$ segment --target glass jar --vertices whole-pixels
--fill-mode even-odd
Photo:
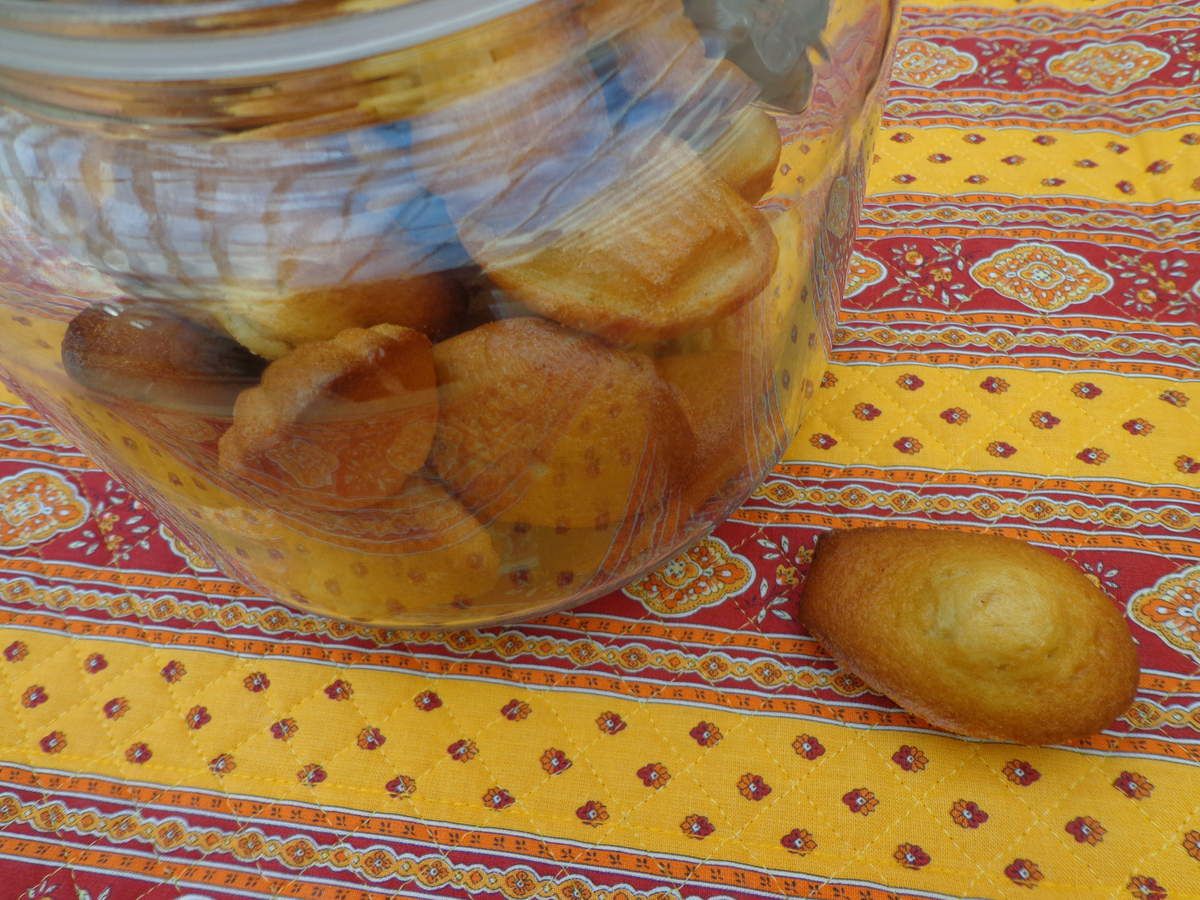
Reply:
[[[894,16],[890,3],[870,0],[204,0],[188,3],[0,1],[0,316],[0,376],[225,571],[285,603],[345,619],[399,627],[463,626],[525,617],[577,604],[620,586],[704,535],[748,496],[794,435],[824,362],[863,189]]]

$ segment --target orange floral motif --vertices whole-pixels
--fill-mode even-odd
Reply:
[[[84,523],[89,512],[89,506],[72,484],[56,473],[40,469],[28,469],[18,474],[0,479],[0,550],[14,550],[45,541],[61,533],[75,529]]]
[[[1128,602],[1128,609],[1134,620],[1167,642],[1200,662],[1200,565],[1185,568],[1165,576],[1152,586],[1135,593]]]
[[[13,663],[21,661],[28,655],[28,647],[23,641],[13,641],[4,648],[4,657],[8,662]]]
[[[1153,878],[1148,876],[1133,875],[1126,886],[1127,891],[1138,900],[1165,900],[1168,896],[1166,889]]]
[[[129,703],[127,699],[122,697],[115,697],[106,702],[102,708],[102,711],[106,718],[113,719],[118,719],[128,711],[129,707]]]
[[[473,759],[478,755],[478,747],[474,741],[465,739],[461,739],[454,742],[447,747],[447,753],[451,759],[461,762],[468,762]]]
[[[386,743],[386,738],[379,728],[375,727],[366,727],[360,731],[356,739],[357,746],[361,749],[372,751],[377,749]]]
[[[1200,473],[1200,462],[1189,455],[1180,455],[1175,461],[1175,467],[1181,472],[1185,474],[1196,474]]]
[[[408,796],[414,793],[416,788],[415,780],[411,777],[406,775],[401,774],[386,782],[385,789],[392,797],[399,798]]]
[[[969,412],[960,407],[951,407],[942,411],[939,415],[947,424],[958,425],[965,424],[970,418]]]
[[[1029,786],[1040,778],[1040,773],[1027,762],[1013,759],[1007,762],[1002,770],[1008,780],[1022,786]]]
[[[1114,781],[1112,786],[1130,798],[1138,800],[1148,798],[1151,794],[1154,787],[1143,775],[1128,771],[1122,771]]]
[[[129,762],[137,764],[142,764],[148,761],[153,755],[151,750],[148,745],[142,742],[137,742],[128,747],[125,752],[125,757]]]
[[[245,689],[253,693],[259,693],[269,688],[270,684],[270,680],[266,674],[262,672],[253,672],[243,678],[243,685]]]
[[[950,814],[953,821],[962,828],[974,829],[987,822],[989,817],[976,803],[961,799],[954,802],[951,807]]]
[[[483,801],[485,807],[492,809],[499,810],[507,808],[515,803],[515,797],[506,790],[498,787],[492,787],[484,794]]]
[[[643,786],[659,789],[665,787],[671,777],[666,767],[660,763],[652,763],[644,766],[637,770],[637,776],[642,782]]]
[[[897,81],[923,88],[928,88],[975,72],[978,62],[972,55],[953,48],[918,39],[909,39],[900,42],[897,47],[893,76]]]
[[[787,850],[798,855],[803,855],[817,848],[817,844],[812,835],[805,829],[795,828],[782,837],[780,843]]]
[[[705,721],[701,721],[689,731],[690,737],[703,747],[711,747],[716,745],[723,738],[720,730],[715,724]]]
[[[972,266],[969,274],[979,284],[1035,310],[1046,312],[1056,311],[1069,305],[1084,302],[1110,289],[1113,284],[1112,278],[1097,269],[1080,256],[1062,250],[1052,245],[1031,243],[1003,249]]]
[[[614,735],[622,731],[627,727],[626,724],[620,715],[614,712],[604,712],[596,719],[596,723],[599,729],[603,732],[610,735]]]
[[[688,836],[697,839],[702,839],[712,834],[716,830],[707,817],[701,815],[693,814],[685,817],[680,826],[681,830]]]
[[[233,757],[229,754],[223,753],[209,761],[209,768],[214,774],[223,775],[233,771],[236,767],[236,763]]]
[[[206,707],[199,705],[195,705],[189,710],[185,717],[185,723],[189,729],[196,730],[202,727],[211,721],[211,716]]]
[[[29,687],[23,692],[21,700],[21,705],[29,709],[35,708],[48,700],[48,695],[45,689],[42,685],[34,685]]]
[[[893,854],[894,859],[903,866],[910,869],[918,869],[922,868],[930,863],[931,857],[918,845],[907,843],[899,844]]]
[[[1186,833],[1183,842],[1183,846],[1188,855],[1200,862],[1200,830],[1194,830]]]
[[[887,275],[883,264],[854,250],[850,259],[849,270],[843,295],[847,299],[856,295],[868,288],[883,281]],[[822,386],[828,386],[822,380]]]
[[[528,703],[514,699],[504,705],[501,710],[501,714],[507,719],[511,721],[520,721],[529,716],[531,710]]]
[[[1171,58],[1166,52],[1131,41],[1111,43],[1092,43],[1048,59],[1046,66],[1049,73],[1078,86],[1090,87],[1105,94],[1115,94],[1148,77],[1168,62]]]
[[[549,748],[541,754],[540,762],[541,766],[548,774],[555,775],[562,773],[572,766],[572,761],[560,750],[553,748]]]
[[[852,813],[856,813],[866,816],[871,814],[879,805],[879,801],[873,792],[865,788],[860,788],[848,792],[841,798],[843,802]]]
[[[858,403],[853,409],[853,415],[858,419],[862,421],[871,421],[881,415],[881,410],[872,404],[868,403]]]
[[[597,801],[588,801],[576,810],[576,816],[585,824],[594,827],[600,826],[609,819],[609,814],[604,804]]]
[[[1016,859],[1005,868],[1004,873],[1014,883],[1021,886],[1032,888],[1045,877],[1035,863],[1026,859]]]
[[[342,679],[338,679],[325,686],[323,691],[330,700],[339,701],[346,700],[353,696],[353,689],[350,683]]]
[[[270,732],[273,738],[283,741],[289,740],[295,735],[298,730],[298,724],[294,719],[289,717],[277,721],[270,726]]]
[[[1085,843],[1090,846],[1100,843],[1106,831],[1096,819],[1084,815],[1073,819],[1066,824],[1065,829],[1079,843]]]
[[[689,614],[700,608],[714,605],[743,592],[753,580],[753,567],[748,559],[731,551],[721,539],[710,536],[676,557],[666,565],[625,589],[625,593],[660,615],[681,616]]]
[[[40,739],[39,744],[41,750],[46,753],[51,754],[61,752],[67,745],[67,739],[64,733],[60,731],[52,731]]]
[[[313,785],[318,784],[326,780],[328,776],[323,767],[315,763],[311,763],[302,767],[297,774],[297,780],[304,784]]]
[[[920,772],[926,768],[928,761],[927,756],[917,748],[909,745],[903,745],[890,757],[902,770]]]
[[[433,711],[442,706],[442,701],[438,694],[432,691],[427,690],[420,693],[414,699],[414,705],[420,710],[427,712]],[[325,692],[329,693],[328,687]],[[347,683],[346,688],[350,687]],[[336,699],[342,699],[340,696]]]
[[[757,801],[762,800],[772,792],[772,788],[766,783],[762,776],[750,773],[745,773],[738,779],[737,786],[739,793],[748,800]]]

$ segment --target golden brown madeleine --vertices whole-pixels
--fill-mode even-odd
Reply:
[[[746,107],[734,117],[727,128],[700,154],[706,164],[737,191],[748,203],[756,203],[770,189],[778,167],[782,146],[780,134],[774,118],[758,107]]]
[[[430,464],[460,498],[485,523],[496,519],[552,527],[600,527],[663,509],[679,494],[677,486],[689,474],[692,436],[675,400],[646,357],[613,349],[597,340],[538,318],[513,318],[485,324],[434,347],[440,398],[440,416]]]
[[[278,359],[301,344],[330,339],[348,328],[367,328],[382,324],[398,325],[421,332],[435,342],[456,332],[466,312],[466,298],[461,288],[448,276],[433,272],[412,277],[365,283],[352,280],[342,285],[300,290],[276,295],[262,295],[232,290],[220,301],[209,306],[214,317],[226,331],[246,347],[267,359]]]
[[[1070,564],[1026,543],[998,536],[954,532],[881,528],[833,532],[821,538],[800,606],[801,620],[837,660],[874,688],[939,728],[971,736],[1033,744],[1056,743],[1098,732],[1127,709],[1135,694],[1139,674],[1136,647],[1120,612],[1095,584]]]
[[[541,315],[621,344],[662,340],[693,330],[733,311],[755,296],[768,283],[777,259],[777,245],[767,220],[718,177],[685,144],[665,139],[645,149],[642,160],[599,192],[588,196],[543,229],[489,234],[489,227],[468,222],[459,227],[465,245],[498,285]]]
[[[260,385],[243,392],[235,404],[233,425],[219,443],[221,468],[260,488],[262,501],[269,506],[298,502],[318,509],[371,504],[391,498],[424,463],[432,442],[439,407],[430,341],[423,334],[400,326],[381,325],[368,329],[347,329],[331,340],[306,344],[268,366]]]
[[[218,416],[230,414],[237,393],[256,382],[266,363],[226,336],[174,313],[170,304],[126,303],[96,303],[79,313],[69,324],[62,339],[61,352],[64,369],[74,381],[94,391],[165,410],[194,411]]]
[[[349,522],[324,528],[261,508],[202,509],[198,514],[210,541],[228,555],[242,577],[286,601],[325,614],[349,620],[427,625],[443,616],[447,622],[461,618],[463,610],[484,599],[499,575],[499,559],[488,532],[438,484],[414,477],[393,498],[390,511],[377,510],[378,533],[352,538],[349,531],[362,524],[358,509],[343,513]]]
[[[764,363],[750,351],[714,349],[661,357],[656,362],[660,375],[673,389],[695,437],[695,460],[692,477],[683,494],[689,514],[704,513],[711,501],[721,508],[749,493],[783,449],[784,437],[773,424],[778,420],[767,414],[772,404],[770,374]]]

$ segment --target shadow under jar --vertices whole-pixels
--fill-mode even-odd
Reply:
[[[446,627],[514,620],[577,604],[623,585],[705,534],[747,497],[788,444],[822,369],[861,199],[895,15],[890,3],[864,0],[388,0],[365,2],[58,3],[0,0],[0,317],[0,376],[226,572],[288,604],[349,620],[399,627]]]

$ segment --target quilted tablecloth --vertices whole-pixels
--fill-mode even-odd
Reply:
[[[134,898],[619,898],[1200,897],[1200,81],[1200,3],[952,3],[908,7],[833,359],[790,454],[731,521],[655,575],[597,603],[521,627],[417,634],[371,630],[307,616],[249,594],[183,545],[125,491],[9,394],[0,398],[0,897],[107,900]],[[795,621],[795,602],[818,535],[828,528],[878,524],[992,530],[1031,541],[1077,564],[1127,612],[1143,668],[1136,704],[1104,734],[1066,746],[1038,748],[957,739],[929,728],[836,667]]]

